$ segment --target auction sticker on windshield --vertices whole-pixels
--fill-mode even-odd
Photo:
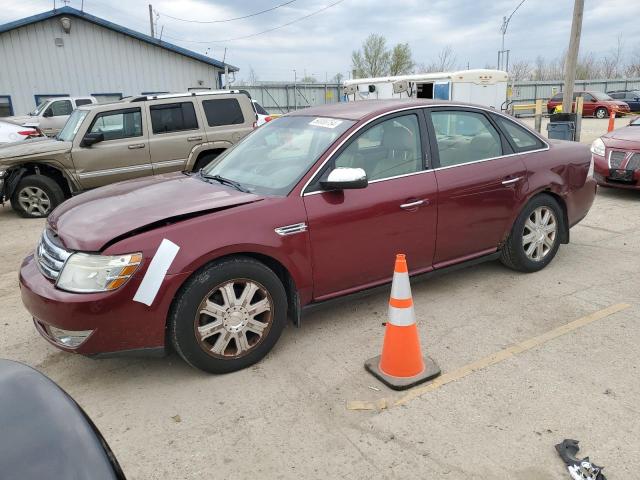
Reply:
[[[317,126],[327,128],[331,128],[331,129],[335,128],[344,121],[330,118],[319,117],[309,122],[309,125]]]

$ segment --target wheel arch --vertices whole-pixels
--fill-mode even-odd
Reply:
[[[31,175],[43,175],[55,180],[63,191],[66,199],[70,197],[75,188],[63,169],[55,165],[49,163],[31,162],[26,162],[18,164],[12,165],[7,169],[7,176],[9,183],[4,193],[6,198],[10,198],[13,194],[21,179],[26,176]]]

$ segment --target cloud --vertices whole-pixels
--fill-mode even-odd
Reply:
[[[325,7],[336,0],[300,0],[262,15],[232,22],[207,24],[180,22],[168,16],[204,21],[229,18],[244,15],[277,5],[286,0],[246,0],[242,2],[201,0],[153,0],[154,8],[160,13],[157,31],[163,30],[163,39],[184,47],[222,59],[226,48],[227,61],[241,68],[240,77],[246,76],[251,66],[261,80],[292,80],[294,68],[300,77],[305,73],[315,75],[322,80],[339,72],[346,75],[350,69],[350,55],[371,32],[385,35],[390,46],[396,43],[409,42],[417,63],[429,63],[445,45],[451,45],[461,68],[466,68],[467,63],[473,68],[495,63],[501,40],[500,28],[503,16],[509,15],[519,1],[512,0],[346,0],[332,8],[284,28],[248,39],[220,43],[215,40],[240,37],[278,26]],[[559,57],[566,48],[569,39],[573,2],[552,2],[548,0],[526,0],[511,20],[505,39],[505,48],[511,49],[511,60],[533,60],[539,55],[548,58]],[[640,32],[635,27],[635,19],[640,17],[640,3],[626,0],[586,1],[580,53],[593,52],[597,55],[604,55],[615,45],[618,34],[622,33],[627,54],[640,44]],[[147,34],[149,29],[147,0],[129,0],[125,3],[105,0],[85,0],[84,5],[87,12]],[[51,0],[12,3],[12,8],[0,10],[0,24],[51,9]],[[70,5],[79,9],[81,0],[73,0]]]

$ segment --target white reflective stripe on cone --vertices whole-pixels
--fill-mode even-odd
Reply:
[[[388,319],[389,317],[389,323],[395,326],[409,326],[415,323],[415,314],[413,306],[405,308],[398,308],[389,306]]]
[[[406,272],[394,272],[393,280],[392,284],[391,297],[397,299],[402,300],[411,298],[411,291],[409,277]]]

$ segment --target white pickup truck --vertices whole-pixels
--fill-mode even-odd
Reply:
[[[17,125],[37,128],[44,134],[48,136],[55,136],[64,126],[71,113],[79,106],[98,103],[94,97],[89,96],[85,97],[54,97],[44,100],[37,106],[35,110],[26,115],[6,117],[2,118],[3,121],[9,122]]]

